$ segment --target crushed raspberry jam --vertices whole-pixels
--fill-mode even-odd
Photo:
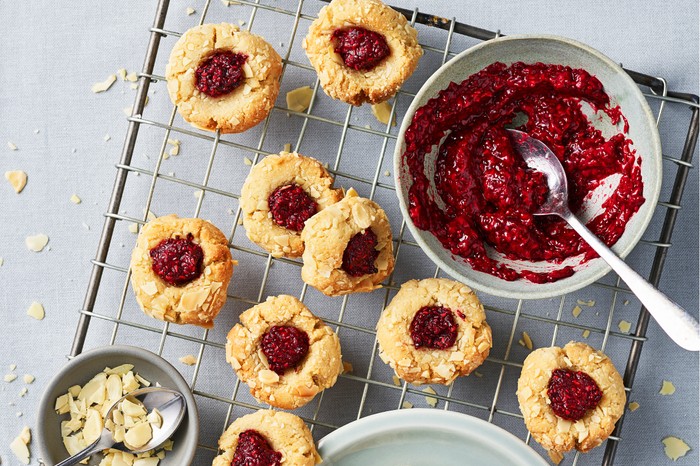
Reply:
[[[318,204],[299,186],[295,184],[290,184],[279,187],[272,192],[268,199],[268,205],[273,219],[275,223],[287,229],[299,232],[303,230],[304,225],[306,221],[318,211]]]
[[[261,434],[254,430],[246,430],[239,434],[238,441],[231,466],[277,466],[281,465],[282,454],[272,449],[271,445]]]
[[[603,394],[594,380],[586,373],[579,371],[573,371],[565,369],[556,369],[553,372],[548,384],[547,394],[552,408],[556,415],[567,420],[576,421],[584,417],[588,410],[596,408]]]
[[[640,161],[625,134],[629,128],[619,108],[610,106],[610,100],[599,80],[585,71],[559,65],[514,63],[510,66],[497,62],[459,83],[452,83],[417,111],[405,134],[406,148],[403,156],[412,177],[412,185],[409,190],[409,213],[416,227],[431,232],[452,253],[463,258],[475,269],[510,281],[523,278],[536,283],[552,282],[573,275],[574,267],[560,265],[567,258],[581,256],[582,263],[598,256],[560,217],[532,215],[547,197],[547,190],[544,176],[527,168],[521,156],[515,151],[504,127],[513,125],[516,118],[527,117],[527,121],[516,128],[544,142],[562,162],[567,176],[571,211],[578,212],[588,195],[612,175],[621,175],[618,187],[603,204],[598,214],[587,222],[587,227],[610,247],[623,235],[626,224],[644,202]],[[613,125],[624,122],[624,131],[607,139],[592,124],[583,111],[583,102],[608,115]],[[526,268],[515,270],[488,256],[489,248],[512,260],[545,261],[559,266],[550,272],[535,272]],[[433,194],[424,166],[425,155],[444,138],[436,159],[434,184],[444,208],[440,207]]]
[[[390,49],[384,36],[376,32],[365,29],[361,27],[350,27],[335,30],[332,35],[334,46],[334,51],[341,56],[345,65],[355,70],[362,71],[367,71],[372,69],[377,66],[380,62],[390,54]]]
[[[349,241],[343,254],[342,263],[342,269],[351,276],[356,277],[375,273],[379,270],[375,267],[375,262],[380,252],[375,249],[378,243],[377,236],[370,228],[362,232],[355,234]]]
[[[429,307],[422,307],[415,315],[410,325],[410,333],[415,349],[426,347],[424,348],[444,350],[453,346],[457,337],[457,324],[454,319],[452,311],[446,308],[438,306],[431,306]]]
[[[194,280],[200,276],[202,272],[202,266],[204,254],[200,245],[194,242],[192,234],[188,234],[186,238],[175,237],[161,241],[158,245],[150,250],[150,255],[152,262],[152,269],[155,274],[167,283],[171,285],[178,286],[184,285]]]
[[[228,51],[218,51],[202,62],[195,71],[196,87],[199,91],[211,97],[218,97],[229,93],[238,87],[243,81],[245,77],[243,66],[248,57],[247,55]]]
[[[302,361],[309,351],[309,337],[304,331],[292,326],[272,326],[263,336],[261,342],[261,348],[268,362],[270,369],[281,376],[287,369],[294,368]]]

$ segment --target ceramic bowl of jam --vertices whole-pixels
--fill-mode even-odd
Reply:
[[[654,117],[640,89],[623,69],[601,53],[579,42],[557,36],[508,36],[484,42],[461,53],[438,70],[420,89],[404,118],[394,154],[394,170],[401,211],[414,238],[430,258],[446,272],[477,290],[498,296],[527,299],[542,299],[574,291],[594,282],[610,271],[606,263],[559,217],[533,215],[546,198],[547,190],[542,174],[529,170],[511,144],[506,128],[517,128],[544,142],[563,163],[569,186],[569,203],[573,212],[620,256],[625,257],[637,244],[651,219],[658,200],[662,180],[661,145]]]

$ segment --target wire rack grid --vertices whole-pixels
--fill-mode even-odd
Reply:
[[[316,79],[311,104],[305,112],[295,112],[281,105],[247,138],[198,131],[181,124],[171,103],[168,118],[147,118],[144,111],[150,94],[165,87],[163,76],[156,73],[157,60],[170,52],[162,41],[176,39],[182,34],[165,28],[170,0],[160,0],[157,9],[121,158],[99,246],[71,352],[74,357],[88,344],[88,331],[99,323],[107,328],[109,345],[137,334],[140,343],[169,358],[174,358],[173,341],[194,348],[198,361],[189,371],[192,390],[205,417],[195,464],[208,464],[216,453],[216,439],[233,418],[261,407],[249,396],[228,367],[221,369],[226,329],[193,330],[145,319],[134,305],[129,282],[128,255],[113,259],[118,236],[128,225],[145,223],[164,183],[195,191],[194,217],[203,215],[206,199],[213,197],[215,210],[231,206],[229,245],[242,271],[249,262],[257,267],[245,286],[237,287],[238,270],[229,291],[230,314],[235,318],[237,311],[258,303],[274,291],[287,289],[287,282],[298,283],[299,260],[275,259],[247,242],[240,228],[239,189],[214,185],[221,151],[250,155],[249,166],[263,156],[277,152],[271,142],[280,130],[278,122],[297,121],[295,149],[306,151],[314,139],[332,140],[335,154],[327,162],[339,185],[356,185],[363,195],[380,201],[389,214],[394,230],[397,269],[382,289],[367,296],[327,300],[304,284],[296,294],[313,310],[330,309],[320,315],[340,334],[345,358],[356,367],[341,376],[336,386],[296,413],[309,423],[316,439],[346,423],[374,412],[426,403],[424,390],[392,379],[391,371],[378,359],[374,324],[379,313],[405,279],[444,275],[431,264],[411,237],[395,205],[394,186],[389,177],[383,178],[396,138],[396,127],[390,123],[380,130],[362,124],[361,110],[324,98]],[[528,331],[542,346],[591,337],[590,345],[618,354],[617,367],[627,364],[624,377],[627,390],[631,389],[650,317],[614,274],[586,288],[586,297],[597,297],[598,305],[567,296],[554,300],[530,302],[481,296],[494,331],[494,350],[478,372],[447,387],[434,387],[437,393],[427,394],[442,408],[468,413],[502,426],[537,448],[523,424],[514,394],[514,385],[527,350],[518,344],[518,331]],[[658,125],[670,105],[689,113],[688,130],[678,148],[680,157],[664,156],[666,177],[673,180],[667,202],[659,202],[656,217],[658,240],[645,239],[640,261],[649,267],[652,284],[659,282],[698,138],[698,97],[669,91],[664,80],[628,70],[655,109]],[[318,1],[287,0],[288,7],[255,0],[213,2],[207,0],[198,11],[199,25],[217,16],[211,11],[235,5],[247,14],[246,28],[258,32],[261,14],[290,26],[283,54],[283,83],[296,80],[294,75],[314,73],[306,62],[294,58],[306,29],[321,5]],[[417,11],[397,8],[417,27],[424,27],[437,40],[423,44],[430,72],[470,44],[458,40],[488,40],[501,34]],[[199,181],[165,172],[169,141],[176,135],[194,144],[202,143],[209,153]],[[605,446],[588,455],[568,455],[567,464],[613,464],[623,420]],[[357,137],[377,140],[378,157],[368,169],[353,170],[347,160],[368,155],[346,150]],[[133,157],[144,137],[157,141],[158,155],[152,168],[139,166]],[[415,92],[404,87],[392,101],[392,116],[407,107]],[[568,310],[574,305],[592,308],[588,320],[570,319]],[[637,323],[632,333],[615,330],[614,318],[623,316]],[[99,300],[108,290],[119,290],[117,307]],[[128,204],[145,208],[143,216],[126,215],[124,208]],[[146,183],[128,193],[134,177]],[[99,344],[105,332],[93,331]],[[649,263],[649,247],[654,250],[653,262]],[[213,372],[208,364],[219,364]]]

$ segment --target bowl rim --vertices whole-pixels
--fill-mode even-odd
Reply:
[[[647,101],[638,86],[625,70],[618,64],[601,52],[579,41],[562,36],[545,34],[517,34],[498,37],[484,41],[461,52],[445,63],[429,77],[416,94],[403,118],[395,145],[393,162],[395,190],[401,212],[411,234],[425,254],[438,266],[454,278],[465,283],[476,290],[500,297],[516,299],[543,299],[563,295],[585,287],[606,275],[612,270],[608,264],[599,258],[592,260],[599,262],[593,266],[599,269],[587,278],[558,287],[553,286],[549,289],[540,289],[536,286],[529,290],[508,290],[480,282],[463,274],[449,263],[444,261],[437,256],[421,235],[425,232],[416,227],[408,212],[407,200],[403,195],[403,183],[401,179],[403,153],[405,142],[405,132],[410,125],[422,99],[428,93],[436,80],[457,62],[462,60],[479,50],[497,43],[510,41],[541,40],[562,43],[579,49],[593,56],[615,70],[626,81],[631,92],[641,105],[643,116],[651,129],[650,134],[652,153],[646,155],[645,163],[653,163],[652,170],[659,175],[653,190],[645,200],[651,206],[644,213],[638,228],[632,232],[626,248],[614,251],[623,259],[634,249],[649,225],[656,209],[662,185],[662,147],[655,118]]]
[[[54,412],[53,408],[55,400],[50,399],[50,392],[65,380],[68,373],[86,362],[113,355],[123,356],[126,362],[131,356],[143,359],[164,371],[175,383],[176,387],[167,387],[179,390],[186,399],[188,427],[188,431],[192,431],[195,437],[192,442],[188,442],[192,445],[191,451],[183,450],[188,464],[192,462],[196,452],[199,434],[199,418],[197,405],[188,383],[176,368],[161,356],[143,348],[127,345],[108,345],[91,349],[81,353],[73,358],[58,371],[45,386],[38,407],[36,417],[37,425],[35,434],[39,451],[38,457],[43,465],[50,454],[46,447],[48,443],[44,441],[44,427],[45,423],[43,415],[48,412]]]
[[[425,408],[415,408],[386,411],[361,418],[343,426],[323,437],[318,443],[319,454],[323,457],[341,452],[366,439],[399,429],[420,429],[424,431],[430,429],[438,429],[454,431],[462,433],[489,437],[498,442],[504,447],[515,451],[524,460],[523,464],[544,466],[548,464],[535,450],[513,434],[502,428],[477,417],[463,413]]]

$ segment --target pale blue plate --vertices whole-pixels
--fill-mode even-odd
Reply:
[[[322,439],[318,445],[324,466],[366,466],[370,465],[393,466],[462,466],[479,465],[497,466],[501,465],[516,466],[547,466],[547,462],[521,440],[504,430],[483,420],[460,413],[429,409],[406,409],[375,414],[343,426]]]

